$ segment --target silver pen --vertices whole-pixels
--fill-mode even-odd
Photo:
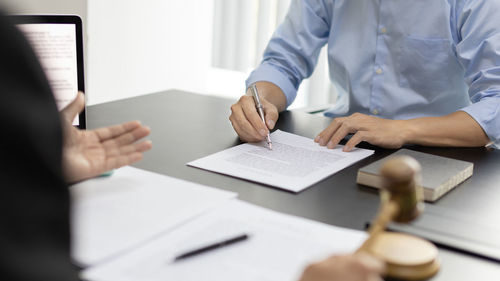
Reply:
[[[265,120],[265,116],[263,111],[263,107],[260,101],[260,100],[256,85],[254,84],[252,84],[250,88],[252,88],[251,89],[258,113],[260,116],[265,126],[267,127]],[[266,138],[266,139],[268,146],[269,149],[272,150],[272,142],[268,131]]]

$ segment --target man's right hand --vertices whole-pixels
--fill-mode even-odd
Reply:
[[[231,114],[229,118],[234,129],[242,141],[249,142],[257,142],[261,141],[266,137],[270,130],[274,128],[279,116],[278,107],[267,99],[270,93],[272,93],[273,87],[268,87],[269,82],[259,82],[257,85],[259,91],[259,95],[265,117],[266,123],[265,125],[257,111],[255,103],[250,89],[247,90],[247,94],[241,97],[236,104],[231,105]],[[277,95],[281,95],[284,100],[284,96],[281,92],[274,94]]]

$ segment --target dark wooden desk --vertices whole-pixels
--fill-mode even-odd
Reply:
[[[358,169],[393,152],[394,151],[365,146],[376,150],[374,155],[316,184],[312,187],[298,194],[294,194],[238,179],[185,166],[188,162],[225,149],[240,143],[229,122],[230,106],[234,101],[225,99],[172,90],[164,92],[97,105],[89,106],[87,114],[89,128],[95,128],[132,120],[138,120],[152,128],[153,150],[145,155],[144,160],[135,166],[151,171],[231,191],[237,192],[240,199],[278,211],[338,226],[361,230],[375,216],[379,203],[378,193],[374,190],[357,185],[355,180]],[[480,216],[490,210],[499,210],[500,198],[491,196],[489,192],[497,185],[500,190],[500,151],[483,148],[461,149],[410,147],[413,149],[430,153],[475,162],[475,176],[454,190],[436,204],[448,208],[457,208]],[[441,272],[431,280],[500,280],[500,264],[440,248],[443,265]],[[311,138],[323,129],[331,120],[327,118],[298,112],[283,112],[280,116],[277,128]]]

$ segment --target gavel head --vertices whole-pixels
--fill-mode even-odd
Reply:
[[[383,200],[389,200],[394,202],[399,206],[399,211],[393,219],[395,222],[406,223],[411,221],[420,215],[424,208],[423,199],[423,190],[421,186],[421,166],[414,158],[407,156],[396,156],[398,157],[393,157],[385,162],[380,171],[383,183]]]

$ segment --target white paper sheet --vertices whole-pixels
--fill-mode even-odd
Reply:
[[[61,110],[74,100],[78,91],[78,72],[77,51],[76,24],[44,24],[38,23],[36,24],[19,24],[17,26],[24,34],[32,46],[48,80],[56,101],[58,109]],[[79,125],[79,118],[77,115],[72,125]]]
[[[187,165],[211,171],[229,175],[269,185],[295,192],[299,192],[319,181],[347,167],[360,160],[372,155],[374,151],[356,148],[350,152],[342,152],[342,146],[332,149],[320,146],[312,140],[304,137],[277,130],[271,134],[273,145],[273,150],[268,149],[265,142],[254,144],[245,143],[188,163]]]
[[[177,226],[235,197],[235,193],[220,190],[161,175],[132,167],[124,167],[119,169],[110,177],[96,178],[71,186],[70,190],[72,199],[72,257],[78,263],[86,266],[96,264],[133,248],[148,240]]]
[[[366,237],[364,232],[340,228],[308,220],[279,213],[249,204],[235,199],[165,235],[122,257],[105,264],[85,270],[82,274],[85,280],[100,281],[162,281],[167,280],[202,281],[297,281],[306,265],[334,254],[350,253],[359,247]],[[235,244],[214,250],[173,263],[172,258],[178,254],[202,245],[206,245],[242,233],[250,233],[250,239]]]

